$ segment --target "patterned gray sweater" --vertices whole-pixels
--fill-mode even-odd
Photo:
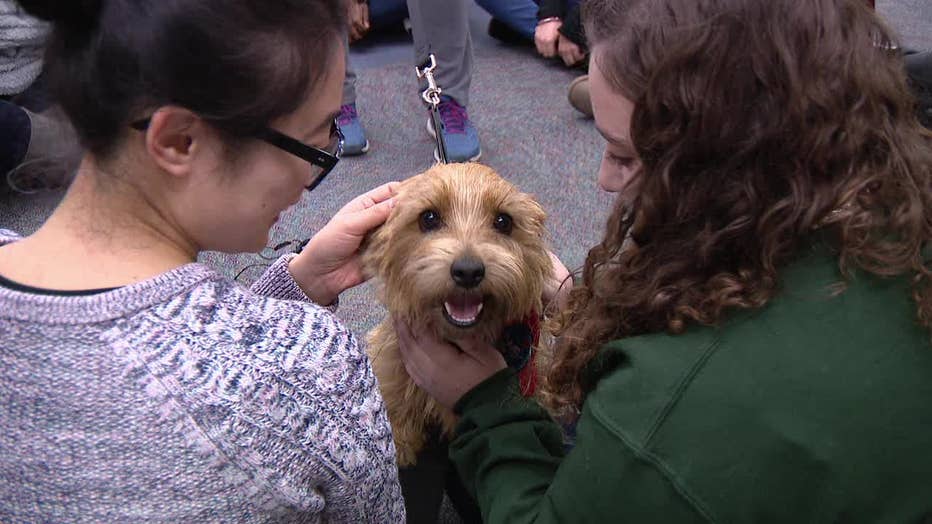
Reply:
[[[249,291],[200,264],[189,264],[149,280],[102,294],[68,297],[26,293],[0,287],[0,522],[392,522],[405,522],[389,421],[367,358],[349,331],[327,310],[309,302],[289,274],[286,256],[275,263]],[[11,232],[0,230],[0,244],[14,240]]]

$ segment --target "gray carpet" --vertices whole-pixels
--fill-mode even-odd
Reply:
[[[886,18],[891,27],[895,29],[905,47],[921,50],[932,50],[932,0],[876,0],[877,11]]]

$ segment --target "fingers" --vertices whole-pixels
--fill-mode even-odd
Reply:
[[[393,181],[382,185],[363,194],[358,196],[345,205],[337,214],[354,213],[372,207],[389,199],[396,195],[400,182]]]
[[[566,266],[562,262],[552,251],[547,251],[550,258],[553,269],[553,276],[558,280],[563,281],[568,275],[569,277],[569,272]]]
[[[504,359],[500,352],[494,347],[476,337],[459,340],[456,344],[460,351],[474,360],[484,365],[490,365],[495,366],[500,362],[504,368]]]
[[[388,218],[392,210],[396,205],[396,200],[391,198],[361,209],[357,211],[343,214],[342,218],[344,225],[344,231],[349,234],[361,237],[373,229],[383,224]]]
[[[398,338],[398,344],[402,359],[403,364],[409,376],[420,386],[420,378],[419,367],[417,362],[420,356],[417,350],[417,342],[407,323],[396,318],[393,321],[395,331]]]
[[[535,31],[535,45],[539,54],[547,58],[557,57],[559,36],[558,30],[560,26],[560,22],[550,22],[539,26]]]
[[[581,49],[578,45],[566,38],[560,36],[559,43],[559,54],[566,66],[571,66],[580,62],[585,57]]]
[[[558,38],[550,40],[544,42],[544,51],[542,55],[547,58],[552,58],[557,56],[558,48]]]
[[[582,49],[577,46],[577,49],[575,53],[574,60],[574,65],[578,64],[584,61],[586,57],[585,53]]]
[[[407,355],[410,350],[409,348],[416,344],[416,340],[407,322],[402,321],[397,318],[393,318],[393,322],[396,334],[399,340],[399,346],[402,353]]]
[[[368,4],[361,4],[360,9],[362,25],[365,32],[366,32],[370,29],[370,25],[369,8]]]
[[[541,56],[549,58],[547,55],[547,49],[545,41],[541,37],[536,34],[535,37],[535,46],[538,52]]]

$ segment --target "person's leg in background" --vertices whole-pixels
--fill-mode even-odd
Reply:
[[[371,28],[375,31],[387,29],[393,26],[398,26],[403,23],[404,19],[408,17],[408,13],[406,0],[369,0],[369,14]]]
[[[343,96],[341,110],[337,120],[344,137],[344,144],[343,155],[348,156],[364,155],[369,150],[370,144],[359,116],[357,105],[356,87],[357,73],[349,52],[349,42],[345,39],[344,44],[346,64],[346,75],[343,86]],[[387,28],[401,23],[407,15],[407,8],[405,0],[368,0],[368,9],[370,30],[378,30]]]
[[[535,30],[537,25],[538,4],[537,0],[476,0],[477,4],[492,16],[489,26],[489,32],[490,36],[509,43],[527,42],[533,43]]]
[[[359,118],[356,102],[356,84],[357,76],[350,57],[348,41],[344,40],[344,44],[346,64],[346,74],[343,86],[343,98],[340,113],[337,118],[338,125],[344,136],[343,152],[344,156],[352,156],[361,155],[368,152],[370,145],[363,126]]]
[[[458,162],[476,160],[482,155],[477,131],[469,119],[466,108],[469,103],[469,93],[473,63],[473,53],[468,17],[470,0],[407,0],[412,29],[416,65],[423,64],[431,53],[435,55],[438,67],[435,77],[444,94],[439,109],[443,127],[442,131],[449,161]],[[432,131],[428,118],[428,131]],[[421,85],[420,90],[427,86]]]

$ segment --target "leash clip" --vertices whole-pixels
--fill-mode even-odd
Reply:
[[[441,99],[442,90],[438,85],[434,77],[434,72],[437,68],[437,63],[435,55],[431,53],[426,61],[420,67],[416,66],[415,69],[418,80],[426,80],[428,87],[421,93],[421,97],[427,104],[430,108],[431,116],[431,124],[436,142],[437,148],[437,158],[440,163],[444,164],[448,163],[447,160],[445,144],[442,134],[442,123],[438,109]]]

